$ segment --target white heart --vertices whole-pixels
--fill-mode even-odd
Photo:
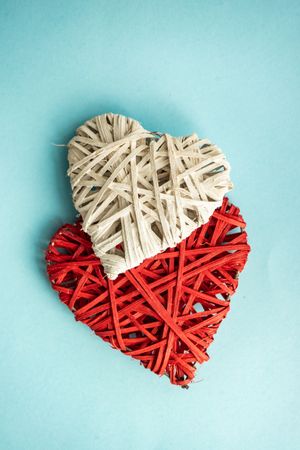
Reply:
[[[82,217],[83,221],[82,228],[90,235],[95,254],[100,258],[107,276],[112,279],[129,269],[137,266],[144,260],[174,246],[188,236],[197,228],[208,221],[215,209],[221,205],[223,197],[232,187],[229,174],[230,166],[221,150],[206,139],[199,139],[197,135],[176,138],[169,135],[147,131],[136,121],[127,117],[110,113],[94,117],[78,128],[76,135],[68,144],[69,174],[71,182],[75,207]]]

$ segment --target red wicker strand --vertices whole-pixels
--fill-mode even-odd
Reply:
[[[61,301],[67,305],[74,314],[76,319],[88,325],[96,334],[116,348],[138,360],[147,368],[160,375],[166,374],[173,384],[186,386],[194,379],[196,362],[202,363],[208,359],[207,350],[220,324],[229,311],[230,298],[238,286],[238,274],[243,270],[250,249],[244,229],[246,225],[238,209],[225,198],[222,205],[213,215],[208,223],[199,228],[173,249],[169,249],[153,258],[146,260],[136,268],[126,272],[113,281],[106,278],[99,259],[94,255],[89,237],[81,229],[80,220],[74,225],[65,225],[56,232],[49,245],[46,253],[47,271],[53,287],[59,294]]]

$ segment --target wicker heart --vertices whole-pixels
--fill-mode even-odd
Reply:
[[[129,269],[137,266],[146,259],[154,256],[164,250],[173,247],[191,234],[194,230],[207,221],[215,209],[221,205],[223,197],[232,187],[229,176],[229,165],[220,149],[205,139],[201,140],[195,134],[187,137],[177,138],[147,131],[136,121],[127,117],[111,114],[105,114],[91,119],[78,129],[76,135],[69,143],[69,174],[72,186],[74,203],[83,220],[82,227],[90,236],[95,254],[101,259],[105,273],[112,279]]]
[[[238,286],[238,274],[243,270],[250,248],[247,242],[244,222],[237,207],[229,204],[228,199],[224,199],[221,208],[215,211],[209,222],[199,228],[177,246],[145,261],[136,268],[126,272],[113,281],[104,276],[104,272],[100,262],[93,252],[90,238],[82,231],[80,222],[74,225],[65,225],[56,232],[49,245],[46,255],[48,274],[53,287],[59,294],[61,301],[67,305],[74,314],[76,319],[88,325],[96,334],[116,348],[138,360],[147,368],[160,375],[166,374],[173,384],[187,386],[195,376],[195,362],[202,363],[208,359],[207,350],[220,324],[229,311],[230,298]]]

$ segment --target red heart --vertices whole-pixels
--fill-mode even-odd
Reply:
[[[160,375],[166,374],[173,384],[185,386],[194,378],[196,362],[202,363],[208,359],[207,350],[220,324],[229,311],[230,298],[238,286],[238,274],[243,270],[250,249],[244,229],[246,225],[238,209],[225,198],[221,207],[215,211],[208,223],[199,228],[173,249],[169,249],[153,258],[146,260],[137,267],[126,272],[113,281],[105,277],[100,261],[93,252],[90,239],[81,229],[80,220],[74,225],[65,225],[56,232],[51,241],[46,252],[47,270],[53,287],[59,294],[60,299],[73,311],[76,319],[88,325],[96,334],[116,348],[138,360],[147,368]]]

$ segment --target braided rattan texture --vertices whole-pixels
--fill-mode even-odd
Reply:
[[[91,119],[78,129],[76,136],[69,142],[69,172],[73,193],[74,204],[83,219],[82,228],[90,235],[95,253],[101,259],[105,273],[113,280],[118,274],[137,266],[147,258],[152,257],[168,248],[173,247],[191,234],[194,230],[207,221],[215,209],[221,205],[223,197],[232,187],[229,176],[229,165],[220,149],[205,139],[199,139],[195,134],[187,137],[175,138],[167,134],[152,133],[146,130],[136,121],[127,117],[111,114],[105,114]]]
[[[138,360],[147,368],[160,375],[168,375],[171,383],[186,386],[194,379],[196,362],[202,363],[208,359],[207,350],[220,324],[229,311],[230,298],[238,286],[238,274],[243,270],[250,248],[248,244],[244,221],[239,212],[238,208],[230,204],[225,197],[220,209],[216,210],[210,220],[175,247],[145,261],[136,268],[125,272],[113,281],[106,277],[99,260],[94,254],[89,237],[82,231],[80,222],[74,225],[64,225],[53,237],[46,253],[48,275],[53,287],[59,294],[61,301],[67,305],[74,314],[76,319],[88,325],[96,334],[116,348]]]

